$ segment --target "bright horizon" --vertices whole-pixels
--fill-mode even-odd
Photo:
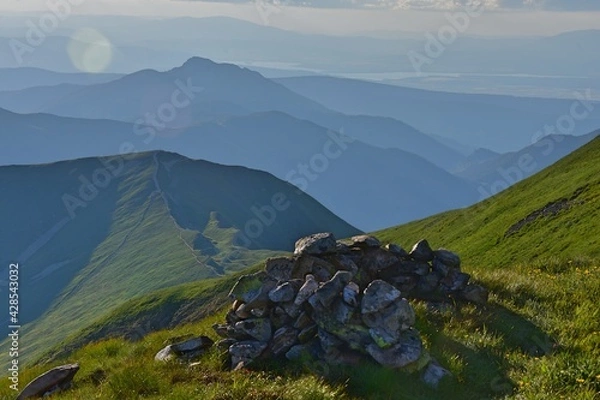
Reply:
[[[436,30],[446,23],[446,15],[463,9],[459,6],[455,11],[403,9],[388,10],[320,9],[304,7],[278,6],[266,1],[253,4],[221,4],[196,1],[138,0],[86,0],[80,1],[71,0],[73,4],[82,3],[72,6],[72,15],[136,16],[165,18],[226,16],[283,29],[309,33],[334,34],[338,35],[393,32],[419,33]],[[507,9],[501,10],[486,8],[481,15],[473,19],[467,35],[494,36],[548,36],[577,30],[600,29],[600,11],[551,11],[532,9]],[[41,0],[32,0],[27,2],[16,0],[0,0],[0,10],[4,15],[0,20],[7,17],[23,15],[34,17],[31,13],[41,14],[49,12],[49,3],[64,3],[68,0],[56,0],[52,2]]]

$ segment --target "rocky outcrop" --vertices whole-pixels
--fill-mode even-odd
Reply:
[[[21,400],[45,397],[53,393],[67,389],[71,386],[73,378],[79,369],[79,364],[71,364],[69,365],[65,365],[54,368],[39,376],[29,383],[18,396],[16,400]]]
[[[228,351],[232,368],[239,369],[258,359],[279,358],[311,360],[333,364],[354,364],[367,359],[388,367],[421,372],[422,380],[433,387],[449,372],[429,356],[414,325],[415,313],[408,299],[418,299],[437,302],[468,301],[483,305],[487,300],[487,291],[483,287],[469,283],[470,276],[460,271],[460,257],[446,249],[433,250],[425,239],[419,242],[408,252],[396,245],[381,246],[380,240],[370,236],[358,236],[346,241],[337,241],[330,233],[321,233],[298,240],[293,257],[268,259],[264,271],[242,277],[232,289],[229,295],[234,302],[225,322],[212,327],[224,339],[216,345]]]

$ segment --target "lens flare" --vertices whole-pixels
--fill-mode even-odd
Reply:
[[[67,50],[72,63],[79,71],[90,73],[99,73],[105,71],[111,64],[113,52],[112,45],[109,39],[104,36],[101,32],[91,28],[84,28],[75,32],[71,38]]]

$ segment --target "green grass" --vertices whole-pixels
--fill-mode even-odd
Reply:
[[[78,361],[82,367],[72,391],[55,397],[59,399],[123,399],[132,398],[165,399],[395,399],[566,399],[591,400],[600,397],[600,244],[599,206],[600,197],[600,139],[597,139],[554,166],[483,203],[467,209],[447,213],[377,233],[381,240],[406,246],[426,237],[434,247],[442,246],[461,253],[464,270],[491,290],[490,302],[484,309],[465,304],[453,310],[432,311],[424,303],[416,303],[417,326],[431,354],[454,374],[436,390],[425,387],[415,374],[390,370],[370,364],[352,368],[326,368],[316,365],[287,365],[271,363],[254,371],[230,372],[224,368],[222,355],[215,350],[206,355],[198,366],[153,363],[153,357],[169,338],[190,334],[206,334],[216,339],[209,326],[224,319],[224,309],[199,321],[152,333],[133,343],[119,338],[90,344],[45,365],[38,365],[22,373],[22,380],[26,381],[53,365]],[[173,289],[155,297],[143,297],[123,308],[113,322],[164,310]],[[546,205],[561,199],[572,199],[571,207],[556,214],[538,218],[512,235],[505,234],[511,226]],[[221,299],[231,282],[223,280],[212,294],[198,286],[196,294]],[[0,396],[12,396],[8,389],[0,388]],[[184,292],[193,292],[190,285]]]
[[[600,262],[591,259],[565,260],[551,259],[546,262],[541,261],[481,272],[481,279],[492,291],[490,304],[485,310],[466,305],[453,312],[429,311],[424,304],[416,304],[419,329],[432,355],[453,372],[454,377],[446,381],[435,391],[418,382],[418,375],[390,370],[374,365],[366,365],[356,368],[329,368],[323,378],[314,372],[318,369],[313,365],[287,365],[272,363],[254,371],[230,372],[225,368],[223,355],[215,349],[202,358],[199,365],[192,367],[177,363],[163,364],[154,362],[153,357],[169,338],[203,334],[217,339],[210,326],[224,319],[224,311],[212,312],[222,304],[214,303],[203,310],[210,315],[199,322],[179,325],[174,328],[153,333],[133,342],[118,338],[92,343],[47,365],[38,365],[21,373],[21,381],[27,381],[52,366],[68,362],[79,362],[82,370],[76,376],[74,389],[54,398],[61,399],[316,399],[503,399],[594,399],[600,392],[600,315],[596,303],[600,295]],[[145,303],[148,297],[137,300],[139,308],[161,309]],[[11,392],[4,386],[0,391],[0,398],[8,398]],[[205,288],[197,293],[200,297],[213,294]],[[218,286],[213,289],[219,295],[225,287]]]

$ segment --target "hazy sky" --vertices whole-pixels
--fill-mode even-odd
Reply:
[[[316,4],[339,8],[313,8],[292,6],[296,3],[307,3],[307,0],[262,0],[212,3],[198,1],[147,0],[0,0],[1,13],[48,12],[48,4],[70,2],[78,4],[71,7],[74,14],[108,14],[170,17],[183,16],[202,16],[225,15],[282,28],[308,32],[341,34],[380,31],[398,31],[419,32],[435,30],[446,23],[445,13],[461,11],[466,0],[314,0]],[[588,29],[600,29],[600,0],[481,0],[486,4],[482,15],[473,19],[468,34],[479,35],[549,35],[571,30]],[[355,9],[357,5],[370,7],[370,9]]]

